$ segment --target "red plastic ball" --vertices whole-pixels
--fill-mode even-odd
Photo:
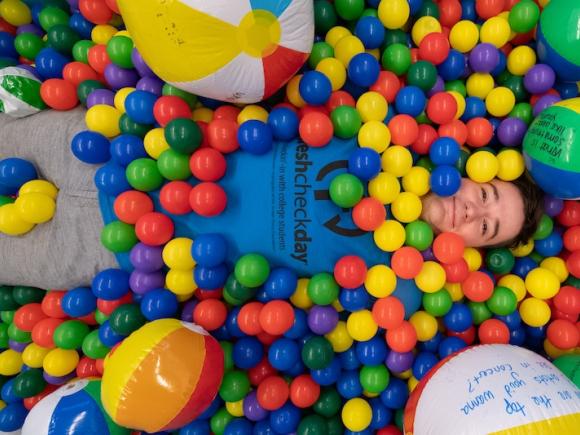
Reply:
[[[79,0],[78,5],[80,11],[85,18],[92,23],[97,24],[107,24],[111,20],[113,16],[113,12],[108,6],[106,0]]]
[[[227,203],[227,197],[225,192],[222,187],[215,183],[209,182],[204,182],[195,186],[191,191],[189,197],[189,202],[191,207],[194,212],[202,216],[209,217],[219,215],[225,210]]]
[[[55,347],[53,339],[53,335],[56,328],[65,320],[59,319],[49,318],[45,318],[36,323],[33,328],[31,332],[31,337],[33,342],[38,345],[42,347],[51,349]]]
[[[301,108],[300,108],[298,112],[298,116],[299,120],[301,120],[307,115],[311,113],[317,113],[321,114],[325,116],[329,116],[331,114],[330,113],[326,106],[305,106]]]
[[[282,335],[290,329],[293,326],[295,314],[291,304],[282,300],[275,300],[267,303],[261,309],[259,316],[259,322],[262,329],[267,333],[274,336]]]
[[[98,73],[102,75],[108,65],[112,63],[106,49],[106,45],[101,44],[97,44],[92,47],[88,50],[88,62],[91,68]]]
[[[26,409],[30,410],[44,398],[60,387],[56,385],[47,384],[42,392],[34,396],[28,397],[23,400],[23,404]]]
[[[442,33],[434,32],[433,33],[427,34],[421,41],[419,45],[419,57],[423,60],[430,62],[436,65],[443,63],[448,56],[450,48],[449,40]]]
[[[76,373],[79,378],[88,378],[95,377],[99,376],[98,371],[96,367],[96,360],[90,358],[86,356],[83,356],[77,365],[76,369]]]
[[[153,111],[155,119],[162,127],[165,127],[170,121],[183,118],[186,119],[191,119],[192,115],[191,109],[186,101],[177,96],[162,96],[155,102]]]
[[[122,305],[127,304],[132,302],[133,298],[132,294],[133,293],[129,292],[119,299],[109,301],[101,299],[97,299],[97,309],[105,315],[110,316],[115,309]]]
[[[476,0],[475,6],[478,16],[483,19],[488,19],[498,15],[502,12],[504,8],[505,0]]]
[[[436,258],[442,263],[450,264],[455,263],[462,259],[465,247],[465,243],[462,237],[454,233],[445,232],[438,235],[433,242],[433,252]]]
[[[266,333],[268,332],[263,331],[256,336],[260,342],[261,343],[265,346],[270,346],[281,336],[277,335],[273,335]]]
[[[212,290],[208,290],[200,289],[198,288],[195,292],[195,297],[199,300],[214,299],[218,299],[218,300],[222,299],[223,295],[223,289],[221,288],[216,289]]]
[[[277,370],[273,368],[268,360],[266,355],[257,365],[253,367],[248,370],[248,377],[252,385],[255,386],[259,385],[263,380],[269,377],[277,374]]]
[[[71,84],[76,87],[86,80],[99,80],[99,75],[88,65],[84,63],[80,62],[72,62],[67,64],[63,70],[63,79]]]
[[[42,310],[46,316],[54,318],[65,319],[67,315],[62,308],[62,300],[66,293],[66,291],[50,290],[44,297],[41,303]]]
[[[353,221],[357,227],[365,231],[373,231],[380,227],[380,225],[386,220],[386,210],[384,206],[381,202],[374,198],[366,197],[368,198],[364,198],[355,205],[352,211],[352,215]]]
[[[437,132],[431,125],[425,124],[420,124],[418,127],[418,134],[417,138],[411,145],[411,149],[415,152],[421,155],[425,155],[429,153],[430,148],[432,144],[439,136]]]
[[[239,147],[237,136],[238,125],[236,120],[224,119],[214,119],[209,123],[207,132],[208,142],[211,147],[224,154],[232,153],[238,149]]]
[[[501,321],[497,319],[487,319],[479,325],[478,336],[479,339],[482,344],[508,344],[510,337],[510,333],[509,329],[506,324]]]
[[[571,275],[572,275],[577,278],[580,278],[580,250],[576,251],[575,251],[569,255],[566,261],[566,266]]]
[[[138,239],[143,243],[150,246],[161,246],[167,243],[173,237],[174,231],[174,224],[170,217],[162,213],[156,212],[152,212],[144,215],[139,218],[135,225],[135,232]]]
[[[193,188],[189,183],[182,181],[172,181],[163,186],[160,192],[159,198],[161,206],[164,210],[171,214],[178,215],[183,215],[191,212],[192,210],[189,202],[189,198],[191,191]]]
[[[402,433],[396,426],[392,425],[390,425],[377,431],[377,435],[402,435]]]
[[[235,121],[237,124],[237,119],[239,114],[241,110],[237,107],[229,105],[224,105],[219,107],[214,111],[213,116],[213,120],[226,120]]]
[[[580,225],[580,202],[574,201],[564,201],[564,206],[561,212],[557,217],[558,222],[562,225],[566,227],[571,227],[576,225]]]
[[[17,29],[17,27],[13,26],[6,21],[0,17],[0,32],[6,32],[12,35],[16,35]]]
[[[388,122],[388,127],[391,133],[391,142],[396,145],[407,146],[411,145],[412,143],[416,141],[419,133],[418,125],[415,119],[409,115],[403,114],[397,114]]]
[[[152,199],[145,193],[139,191],[131,190],[122,193],[114,200],[114,210],[115,214],[119,220],[125,223],[133,225],[136,224],[139,219],[146,214],[154,211],[154,205]]]
[[[337,261],[334,267],[334,277],[337,283],[342,287],[348,289],[354,289],[363,285],[367,272],[367,267],[363,259],[355,255],[349,255],[341,258]]]
[[[320,386],[314,381],[310,375],[304,374],[295,378],[290,385],[290,400],[297,408],[307,408],[313,406],[320,396]]]
[[[391,260],[391,267],[397,276],[398,277],[404,279],[413,279],[418,275],[422,268],[424,260],[420,252],[415,247],[406,246],[395,251]]]
[[[569,251],[573,251],[580,250],[580,225],[576,225],[567,229],[564,233],[563,237],[564,247]]]
[[[416,331],[411,323],[405,320],[397,327],[386,332],[386,338],[387,344],[393,351],[401,353],[410,352],[415,346],[417,342],[417,335]]]
[[[114,12],[118,14],[120,14],[120,11],[117,2],[117,0],[105,0],[106,3],[109,8]]]
[[[454,263],[446,264],[442,264],[446,274],[446,281],[452,283],[459,283],[464,281],[467,277],[469,273],[469,268],[467,262],[462,257],[460,260]]]
[[[242,306],[238,314],[237,319],[238,326],[242,332],[248,335],[257,335],[263,331],[260,321],[260,314],[263,307],[263,304],[259,302],[251,302]]]
[[[405,314],[404,306],[400,300],[393,296],[387,296],[387,297],[376,300],[372,309],[372,316],[377,325],[384,329],[389,330],[399,327],[403,323]]]
[[[225,305],[222,301],[214,299],[208,299],[199,302],[195,307],[193,311],[193,317],[194,323],[198,324],[208,331],[213,331],[220,328],[225,323],[227,316],[227,309]]]
[[[468,345],[472,345],[475,340],[476,334],[476,330],[474,326],[473,325],[464,331],[458,332],[451,331],[447,331],[447,335],[450,336],[456,337],[461,339]]]
[[[73,84],[62,79],[49,79],[42,83],[40,90],[40,94],[44,102],[53,109],[62,111],[71,110],[78,104],[78,99],[75,86]]]
[[[261,407],[269,411],[273,411],[282,407],[286,402],[289,396],[289,386],[283,378],[278,376],[272,376],[265,379],[258,385],[257,392],[257,400]]]
[[[389,71],[381,71],[377,80],[369,89],[371,91],[378,92],[390,103],[394,102],[397,94],[401,87],[401,83],[398,77],[393,72]]]
[[[221,152],[213,148],[202,148],[195,151],[192,155],[189,163],[191,171],[194,177],[201,181],[217,181],[225,175],[227,167],[227,163],[225,158]]]
[[[23,331],[31,332],[34,326],[40,321],[48,317],[46,315],[43,311],[40,303],[31,303],[20,307],[15,311],[13,322],[16,327]]]
[[[305,115],[301,120],[299,126],[299,134],[304,143],[313,147],[322,147],[328,144],[332,139],[334,131],[331,119],[325,114],[314,112],[312,112]]]
[[[426,112],[429,119],[437,124],[447,124],[453,120],[457,112],[457,102],[453,96],[446,92],[439,92],[432,96],[429,100],[427,104]]]
[[[441,0],[439,4],[439,11],[440,15],[439,20],[442,26],[451,27],[459,21],[461,20],[462,10],[461,4],[459,0]]]
[[[580,315],[580,290],[572,286],[563,286],[558,293],[554,296],[553,301],[554,307],[558,310],[565,313],[573,315]]]
[[[462,289],[465,296],[470,300],[474,302],[483,302],[489,299],[493,293],[494,288],[494,284],[491,278],[486,273],[478,271],[471,271],[462,284]]]
[[[439,136],[444,137],[442,136],[450,137],[456,140],[460,146],[464,145],[467,139],[468,135],[468,130],[466,125],[462,121],[454,119],[450,122],[439,126],[438,131]]]
[[[577,326],[568,320],[562,320],[555,320],[547,327],[547,338],[553,345],[560,349],[566,350],[574,348],[577,346],[580,340],[580,332]]]
[[[330,97],[326,104],[327,110],[331,112],[338,107],[342,106],[346,106],[355,107],[356,105],[355,99],[346,91],[339,90],[332,93]]]
[[[469,120],[467,124],[467,139],[466,141],[469,146],[477,148],[478,147],[483,147],[489,143],[493,136],[493,127],[487,119],[483,118],[474,118]]]
[[[567,313],[565,313],[556,309],[552,309],[551,315],[551,319],[553,320],[560,319],[566,320],[574,323],[578,322],[579,317],[580,316]]]

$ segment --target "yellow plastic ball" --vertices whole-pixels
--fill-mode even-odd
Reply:
[[[0,2],[0,14],[3,19],[11,25],[17,27],[32,23],[32,16],[31,12],[29,8],[26,4],[21,1],[17,0],[11,0],[9,1],[5,0],[2,2]]]
[[[238,124],[241,124],[247,121],[252,120],[258,120],[266,123],[268,119],[268,111],[262,107],[257,105],[247,105],[242,109],[238,115],[237,120]]]
[[[386,172],[381,172],[368,183],[369,194],[371,197],[376,199],[385,205],[393,202],[400,192],[400,184],[397,178],[393,174]]]
[[[295,307],[303,309],[309,309],[314,304],[308,295],[307,290],[309,280],[305,278],[298,279],[298,281],[296,289],[292,296],[291,295],[290,300]]]
[[[426,169],[420,166],[416,166],[411,168],[411,169],[407,174],[403,176],[402,181],[403,189],[407,192],[413,193],[418,196],[422,196],[427,194],[430,190],[430,172]]]
[[[370,121],[363,124],[359,130],[358,135],[358,142],[360,147],[371,148],[380,154],[384,152],[390,144],[391,140],[391,136],[390,131],[384,123],[380,121]]]
[[[569,349],[564,350],[559,348],[555,346],[546,338],[543,343],[544,349],[546,353],[550,358],[555,359],[561,356],[569,354],[578,354],[578,347],[574,347]]]
[[[418,46],[425,36],[431,33],[441,33],[442,30],[441,25],[437,19],[433,17],[429,16],[423,16],[418,19],[414,24],[412,28],[411,33],[412,39],[416,46]]]
[[[439,291],[444,287],[446,280],[446,273],[442,266],[438,263],[434,261],[425,261],[418,275],[414,279],[416,284],[419,289],[426,293],[433,293]]]
[[[472,73],[468,78],[466,82],[466,89],[468,96],[480,98],[481,99],[485,99],[490,92],[494,89],[494,80],[491,74],[483,73]]]
[[[392,204],[391,211],[394,217],[399,221],[405,223],[409,223],[415,221],[420,217],[422,210],[422,203],[420,199],[416,194],[409,192],[401,192]]]
[[[560,288],[560,282],[557,276],[551,271],[542,267],[538,267],[530,271],[525,278],[525,286],[529,293],[534,297],[540,299],[549,299],[555,296],[558,292]]]
[[[353,35],[348,29],[342,26],[335,26],[328,31],[325,37],[325,41],[335,49],[337,43],[345,37]]]
[[[335,47],[335,58],[342,62],[345,67],[347,67],[351,59],[356,55],[365,51],[364,46],[360,39],[353,35],[349,35],[339,40]]]
[[[496,117],[502,117],[508,115],[514,107],[516,101],[515,96],[511,90],[506,87],[498,87],[489,92],[489,93],[485,99],[486,109],[490,114]]]
[[[229,412],[229,414],[235,417],[242,417],[244,416],[243,405],[243,399],[236,402],[225,402],[225,406],[227,411]]]
[[[345,67],[342,62],[335,58],[325,58],[318,63],[316,67],[316,71],[323,73],[331,82],[332,90],[335,91],[341,89],[344,85],[346,81],[347,77],[347,72]]]
[[[175,238],[168,242],[163,249],[162,256],[165,265],[171,269],[190,271],[195,267],[196,263],[192,256],[191,251],[193,240],[186,238]]]
[[[383,298],[389,296],[395,290],[397,282],[396,276],[392,269],[386,265],[378,264],[368,269],[364,284],[365,288],[369,294],[376,298]]]
[[[45,180],[31,180],[22,185],[18,192],[19,196],[34,193],[42,194],[56,200],[58,194],[58,190],[55,185]]]
[[[482,264],[482,257],[479,251],[476,248],[466,247],[463,253],[463,257],[467,263],[469,271],[478,271]]]
[[[534,66],[536,62],[536,55],[535,51],[531,48],[525,45],[520,45],[512,50],[507,57],[507,67],[509,72],[514,75],[522,76],[526,74],[530,68]]]
[[[381,53],[380,49],[376,48],[378,49],[366,49],[365,52],[372,55],[376,60],[380,61],[381,57]]]
[[[56,203],[54,199],[46,195],[39,193],[29,193],[18,197],[14,203],[21,219],[31,224],[41,224],[47,222],[53,218],[56,210]]]
[[[508,274],[500,278],[497,285],[502,286],[508,288],[513,291],[516,296],[518,302],[522,301],[526,297],[527,293],[524,280],[520,277],[514,274]]]
[[[565,281],[569,276],[569,272],[566,266],[566,262],[562,258],[556,257],[548,257],[540,262],[540,267],[548,270],[555,274],[555,275],[561,283]]]
[[[519,257],[523,257],[529,255],[534,249],[535,244],[533,239],[531,237],[526,244],[522,243],[521,243],[517,246],[515,248],[511,248],[510,250],[514,256]]]
[[[388,110],[388,102],[379,92],[369,91],[360,96],[356,104],[356,108],[361,116],[363,122],[376,121],[382,122],[386,118]]]
[[[378,16],[383,25],[388,29],[393,30],[401,28],[408,20],[410,13],[410,8],[407,0],[381,0],[378,7]]]
[[[427,341],[433,338],[436,334],[438,330],[438,325],[437,321],[434,316],[424,311],[417,311],[410,317],[409,321],[413,326],[417,334],[417,339],[423,342]]]
[[[344,309],[340,303],[341,302],[337,299],[335,299],[331,304],[336,311],[339,312],[339,313],[344,311]]]
[[[462,53],[466,53],[472,50],[478,42],[479,36],[479,31],[476,25],[472,21],[466,20],[462,20],[458,22],[450,29],[449,40],[451,47]]]
[[[21,370],[23,362],[21,353],[15,351],[11,349],[8,349],[0,353],[0,375],[5,376],[13,376],[19,373]]]
[[[164,129],[162,128],[154,128],[148,132],[145,136],[144,141],[144,146],[145,150],[150,157],[157,160],[163,152],[169,149],[170,147],[165,138]]]
[[[493,45],[497,48],[501,48],[503,46],[509,41],[511,34],[511,29],[508,21],[504,18],[497,16],[485,21],[481,27],[480,32],[480,39],[482,43],[489,43]]]
[[[43,363],[43,368],[46,373],[51,376],[58,377],[64,376],[72,372],[76,367],[79,361],[79,356],[76,350],[68,350],[56,348],[51,350],[45,357]]]
[[[355,340],[361,342],[367,341],[374,337],[378,329],[378,327],[372,316],[372,313],[368,310],[362,310],[351,313],[349,316],[346,323],[347,330],[350,336]]]
[[[178,302],[185,302],[191,299],[194,295],[195,291],[193,291],[193,292],[181,294],[176,294],[176,299],[177,297]]]
[[[347,350],[351,347],[353,343],[353,339],[350,335],[347,328],[346,322],[343,321],[339,321],[334,329],[324,336],[328,339],[332,346],[334,351],[338,353],[343,352]]]
[[[132,40],[133,39],[130,33],[126,30],[119,30],[121,31],[116,31],[118,32],[114,35],[117,36],[123,36],[128,38]]]
[[[110,25],[106,24],[97,24],[91,32],[91,39],[95,44],[99,44],[106,45],[110,40],[117,32],[116,28]]]
[[[466,106],[466,102],[464,96],[459,93],[460,92],[454,91],[447,91],[449,94],[453,96],[457,104],[457,111],[455,115],[454,119],[458,119],[464,114]]]
[[[479,151],[472,154],[468,159],[466,165],[466,172],[470,179],[479,183],[485,183],[491,181],[497,174],[499,167],[498,161],[495,155],[488,151]]]
[[[194,292],[197,288],[197,284],[195,282],[193,274],[193,270],[186,271],[182,270],[172,269],[167,272],[166,278],[166,287],[172,292],[177,295],[181,295],[190,294]]]
[[[531,297],[522,301],[519,307],[519,311],[523,322],[528,325],[534,327],[538,327],[546,325],[550,319],[551,315],[551,311],[549,305],[543,300]]]
[[[106,105],[95,105],[88,109],[85,116],[85,121],[89,130],[100,133],[109,138],[112,138],[120,134],[119,121],[122,115],[120,111],[113,107]]]
[[[405,230],[402,224],[395,220],[385,220],[378,229],[374,231],[373,236],[376,245],[382,250],[386,252],[393,252],[403,246],[406,236]]]
[[[359,432],[365,430],[370,425],[372,418],[372,408],[363,398],[354,398],[347,401],[344,405],[342,409],[341,415],[343,423],[348,430],[355,432]]]
[[[29,343],[22,353],[22,362],[29,367],[34,368],[42,368],[44,359],[51,349],[45,348],[40,346],[35,343]]]
[[[126,99],[130,94],[136,90],[135,88],[131,87],[126,87],[116,91],[116,93],[114,99],[114,105],[117,110],[123,114],[126,113],[125,104]]]
[[[299,84],[302,77],[302,75],[298,74],[291,79],[288,83],[286,87],[286,95],[289,102],[298,108],[302,108],[302,107],[306,106],[306,102],[302,98],[300,94],[299,88]]]
[[[409,369],[402,372],[396,373],[398,372],[393,372],[393,375],[397,378],[402,380],[406,380],[410,379],[411,376],[412,378],[412,369]]]
[[[497,154],[498,166],[499,164],[497,177],[504,181],[511,181],[515,180],[521,176],[525,169],[525,163],[522,154],[518,151],[514,149],[506,149]]]
[[[12,236],[19,236],[27,233],[33,229],[35,225],[24,220],[20,216],[18,209],[14,203],[0,207],[0,232]]]
[[[411,152],[405,147],[396,145],[387,148],[382,154],[381,159],[382,170],[398,177],[402,177],[408,173],[411,169],[413,164],[413,160]]]
[[[419,380],[414,377],[415,376],[410,376],[407,383],[408,389],[410,393],[412,393],[419,383]]]
[[[464,296],[463,289],[462,291],[461,283],[452,283],[446,282],[444,286],[444,289],[449,293],[451,297],[453,302],[457,302],[462,300]]]
[[[213,119],[213,112],[210,108],[201,107],[195,109],[192,114],[192,120],[197,121],[199,121],[207,123],[211,122]]]

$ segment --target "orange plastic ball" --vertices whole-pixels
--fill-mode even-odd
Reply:
[[[322,113],[312,112],[304,116],[300,122],[299,127],[299,134],[302,140],[308,145],[314,147],[322,147],[328,144],[331,140],[333,136],[333,125],[330,117]]]
[[[114,206],[114,212],[118,219],[123,222],[134,225],[139,219],[139,218],[148,213],[153,212],[154,206],[152,199],[145,193],[139,191],[131,190],[122,193],[115,199]]]
[[[402,325],[405,313],[404,306],[400,300],[393,296],[386,296],[388,297],[378,299],[374,304],[372,310],[372,316],[375,322],[382,328],[389,330],[396,328]]]
[[[386,220],[386,210],[383,204],[375,198],[368,197],[363,199],[353,207],[352,216],[354,222],[357,227],[365,231],[373,231],[380,227],[380,225]]]
[[[417,139],[419,132],[418,124],[414,118],[405,114],[400,114],[395,116],[389,121],[388,126],[391,133],[391,140],[393,144],[404,146],[409,146]]]
[[[483,344],[508,344],[510,337],[510,333],[509,329],[505,323],[497,319],[487,319],[479,326],[478,335],[479,340]]]
[[[558,319],[553,321],[547,328],[547,338],[553,345],[560,349],[566,350],[575,348],[580,343],[580,332],[577,326],[569,320]]]
[[[263,307],[263,304],[259,302],[251,302],[241,307],[237,318],[238,326],[243,333],[250,335],[257,335],[264,331],[260,323],[260,313]]]
[[[320,396],[320,386],[314,381],[310,375],[303,374],[295,378],[290,385],[290,400],[297,408],[307,408],[313,406]]]
[[[282,407],[289,397],[289,386],[283,378],[278,376],[270,376],[262,381],[258,386],[257,391],[257,400],[261,407],[269,411],[273,411]]]
[[[259,316],[259,322],[261,327],[265,332],[274,336],[281,335],[288,331],[292,326],[294,322],[294,311],[290,303],[282,300],[276,300],[266,303],[261,310]]]
[[[224,324],[227,317],[227,309],[225,305],[222,301],[214,299],[207,299],[199,302],[195,307],[193,313],[193,321],[208,331],[213,331],[219,328]]]
[[[416,331],[410,322],[404,320],[399,326],[393,329],[387,330],[386,337],[387,344],[393,351],[401,353],[410,352],[415,346],[417,342],[417,333]]]
[[[391,260],[391,267],[398,277],[404,279],[413,279],[418,275],[422,268],[424,260],[420,252],[415,247],[406,246],[395,251]]]

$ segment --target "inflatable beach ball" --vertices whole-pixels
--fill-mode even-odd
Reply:
[[[23,68],[13,67],[0,68],[0,113],[5,113],[11,117],[20,118],[35,114],[47,107],[41,97],[40,93],[41,81],[30,72]]]
[[[404,434],[409,435],[438,435],[447,434],[480,435],[488,434],[499,435],[572,435],[577,434],[580,426],[580,391],[565,375],[546,359],[526,349],[514,346],[493,344],[472,347],[444,359],[423,378],[411,395],[405,409],[404,418]]]
[[[173,319],[162,319],[147,324],[134,332],[109,354],[105,362],[105,368],[102,380],[102,398],[104,408],[117,424],[134,429],[143,430],[151,433],[179,428],[191,422],[209,406],[217,394],[223,377],[224,365],[224,355],[219,343],[199,326]]]
[[[253,103],[271,96],[294,75],[308,58],[314,38],[313,0],[118,0],[120,11],[137,48],[146,62],[160,78],[183,90],[202,96],[230,102]]]
[[[71,435],[75,434],[92,435],[129,435],[131,431],[125,428],[120,427],[113,422],[103,409],[101,402],[101,379],[83,379],[78,381],[67,384],[44,398],[32,408],[26,419],[22,429],[22,435]]]
[[[580,128],[580,97],[558,102],[542,111],[538,117],[533,121],[524,138],[523,145],[524,156],[527,168],[538,185],[546,192],[557,198],[566,199],[580,199]]]

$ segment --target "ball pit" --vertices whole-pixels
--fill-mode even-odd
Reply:
[[[84,163],[101,165],[94,182],[111,210],[101,242],[132,268],[101,271],[90,285],[62,291],[0,286],[0,374],[9,378],[2,389],[1,431],[18,431],[31,408],[30,420],[38,423],[37,402],[73,377],[105,377],[104,407],[118,423],[142,430],[180,429],[179,434],[358,433],[398,434],[412,430],[402,414],[410,393],[420,391],[440,361],[474,343],[512,343],[563,361],[577,353],[580,273],[579,214],[573,157],[565,168],[546,157],[537,137],[546,138],[547,122],[556,116],[566,130],[577,112],[577,67],[571,34],[554,28],[552,14],[578,17],[573,1],[520,1],[314,0],[315,39],[307,64],[295,75],[310,51],[312,20],[310,2],[294,0],[278,18],[283,31],[296,26],[295,56],[287,69],[273,57],[288,51],[248,53],[250,39],[238,47],[229,31],[216,35],[216,45],[254,67],[240,92],[241,73],[218,68],[173,46],[177,34],[157,39],[141,9],[124,0],[51,2],[4,0],[0,5],[0,74],[24,79],[33,93],[0,95],[3,112],[18,116],[44,109],[67,110],[79,104],[87,107],[87,128],[70,143],[73,154]],[[208,336],[216,355],[223,353],[225,375],[217,398],[200,402],[196,420],[177,418],[191,394],[181,384],[187,364],[176,347],[159,356],[183,365],[177,394],[166,394],[171,416],[128,401],[123,413],[109,392],[125,387],[114,372],[158,393],[161,386],[127,371],[139,358],[126,348],[149,327],[176,317],[200,325],[218,340],[222,351]],[[543,218],[529,242],[513,248],[473,249],[452,232],[435,233],[421,217],[425,194],[453,197],[466,177],[478,182],[518,180],[525,166],[546,193]],[[361,237],[354,245],[334,236],[311,246],[309,267],[269,251],[269,237],[258,213],[267,174],[285,149],[306,152],[315,177],[330,162],[343,164],[315,186],[321,222]],[[0,210],[13,203],[15,194],[56,198],[54,185],[9,170],[0,181]],[[266,3],[257,3],[251,20],[238,25],[250,37],[273,23]],[[565,155],[575,154],[575,140],[559,130],[552,141],[562,142]],[[210,17],[181,4],[179,23]],[[11,222],[14,234],[27,231],[14,210],[0,222]],[[43,222],[38,205],[21,200],[19,209]],[[254,102],[274,94],[259,105],[230,105],[205,97]],[[203,63],[211,74],[200,80],[175,73],[197,71]],[[142,7],[159,8],[161,2],[150,0]],[[115,361],[125,348],[127,365]],[[140,393],[128,389],[139,403]]]

